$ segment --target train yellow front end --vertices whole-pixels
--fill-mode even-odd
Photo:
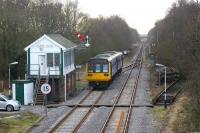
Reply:
[[[90,59],[86,65],[86,80],[88,80],[89,86],[93,87],[94,88],[107,88],[114,75],[116,74],[118,70],[118,66],[117,64],[119,64],[118,62],[122,62],[118,59],[119,61],[117,62],[117,57],[116,60],[114,57],[116,56],[112,56],[118,54],[113,52],[111,52],[113,53],[109,52],[111,53],[102,54],[98,55],[93,58]],[[114,58],[116,61],[114,64]],[[120,70],[121,68],[119,66],[119,68]],[[123,65],[118,65],[120,66],[122,66]],[[112,69],[115,68],[117,69]],[[120,59],[122,59],[121,57]]]
[[[109,82],[111,79],[110,68],[110,64],[105,60],[99,60],[101,61],[93,60],[89,60],[91,61],[86,64],[86,80],[88,80],[89,84],[89,86],[92,86],[94,88],[102,88],[100,87],[104,88],[108,86]]]

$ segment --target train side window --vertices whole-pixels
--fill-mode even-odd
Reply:
[[[96,64],[96,72],[101,72],[101,65],[100,64]]]
[[[103,64],[103,72],[108,72],[108,64]]]

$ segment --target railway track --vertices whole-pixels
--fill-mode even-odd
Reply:
[[[102,125],[103,125],[100,131],[100,133],[106,132],[110,132],[112,130],[117,127],[117,132],[127,132],[128,130],[129,119],[130,119],[134,101],[134,99],[136,91],[138,79],[139,79],[140,71],[142,64],[142,48],[141,48],[138,54],[137,59],[135,59],[133,65],[131,65],[131,69],[122,85],[122,87],[120,90],[111,107],[111,111],[108,114],[105,121]],[[98,103],[104,94],[106,90],[98,91],[91,90],[76,104],[71,106],[72,109],[67,113],[52,126],[48,131],[50,133],[59,132],[61,133],[66,132],[73,133],[77,132],[84,123],[88,118],[93,110],[97,107],[101,107],[103,106],[98,106]],[[138,74],[134,75],[135,79],[133,80],[129,80],[129,79],[134,68],[138,68],[137,73]],[[132,90],[126,88],[127,85],[133,83],[134,81],[134,86]],[[119,104],[126,104],[124,103],[128,104],[124,107],[117,105]],[[131,94],[130,98],[127,102],[127,95],[130,95]],[[118,119],[119,117],[120,115],[120,119]],[[126,103],[128,102],[129,104]]]
[[[96,91],[90,90],[87,94],[87,95],[82,98],[72,109],[59,120],[50,128],[48,132],[50,133],[54,133],[61,132],[59,133],[68,132],[75,132],[79,126],[78,126],[84,119],[85,115],[87,115],[91,112],[94,107],[94,106],[89,109],[87,108],[77,108],[82,104],[87,104],[87,101],[90,105],[92,103],[93,105],[97,104],[99,100],[100,100],[103,95],[105,91]],[[71,123],[70,121],[71,119]]]
[[[140,72],[142,64],[142,48],[139,53],[137,58],[132,66],[132,67],[121,89],[113,105],[111,110],[108,115],[105,122],[104,123],[101,129],[100,133],[109,132],[119,132],[127,133],[128,131],[129,122],[131,117],[131,114],[134,102],[137,86],[140,74]],[[127,108],[117,108],[117,104],[119,103],[121,98],[123,99],[125,98],[122,98],[124,93],[123,93],[126,89],[126,87],[129,81],[129,79],[131,75],[135,65],[138,65],[138,70],[134,84],[134,86],[131,93],[131,99]],[[126,116],[125,121],[124,120],[124,116]],[[118,118],[120,119],[117,119]]]

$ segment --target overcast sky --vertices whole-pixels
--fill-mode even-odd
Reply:
[[[82,12],[86,13],[90,15],[90,17],[97,17],[101,15],[102,16],[107,17],[113,15],[118,15],[124,19],[128,23],[130,27],[137,29],[137,31],[141,34],[147,34],[150,29],[153,28],[156,21],[162,19],[166,15],[170,8],[172,4],[173,3],[177,1],[178,0],[78,0],[79,6]],[[58,0],[64,3],[68,0]],[[74,1],[76,0],[72,0],[70,1]]]
[[[130,27],[137,29],[140,34],[147,34],[149,30],[153,27],[155,22],[160,19],[162,19],[170,8],[173,2],[177,1],[175,0],[79,0],[79,7],[83,12],[87,13],[92,17],[98,17],[99,15],[106,16],[114,15],[118,15],[126,20]]]

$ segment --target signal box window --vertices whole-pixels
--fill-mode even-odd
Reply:
[[[53,53],[47,53],[47,66],[49,67],[53,67]]]
[[[58,53],[56,53],[54,54],[55,66],[59,66],[60,64],[60,54]]]
[[[47,53],[47,66],[50,67],[59,66],[60,64],[60,54],[58,53]]]

